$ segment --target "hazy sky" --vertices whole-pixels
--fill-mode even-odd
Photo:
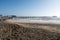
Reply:
[[[25,16],[52,16],[53,15],[60,16],[60,0],[0,0],[0,14],[5,15],[12,15]]]

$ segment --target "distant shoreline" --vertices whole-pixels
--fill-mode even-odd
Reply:
[[[9,19],[5,20],[6,22],[17,23],[38,23],[49,24],[60,24],[60,21],[45,21],[39,20],[41,21],[29,20],[18,20],[12,19]]]
[[[51,31],[52,32],[56,32],[60,33],[60,23],[55,23],[57,22],[53,23],[55,22],[35,22],[29,21],[19,20],[21,21],[17,20],[9,19],[4,22],[14,24],[22,25],[23,27],[34,28],[38,28],[42,29],[40,28]]]

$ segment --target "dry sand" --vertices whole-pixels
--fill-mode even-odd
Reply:
[[[37,22],[32,22],[28,21],[30,22],[21,20],[20,21],[16,20],[12,20],[10,19],[3,22],[0,22],[0,40],[60,40],[60,24],[52,23],[48,22],[50,23],[43,22],[45,23],[40,22],[36,23]]]
[[[25,27],[32,28],[38,28],[48,30],[52,32],[59,32],[60,34],[60,22],[50,22],[52,21],[48,22],[42,21],[38,22],[25,20],[20,20],[8,19],[10,20],[6,20],[5,22],[10,23],[21,25]]]

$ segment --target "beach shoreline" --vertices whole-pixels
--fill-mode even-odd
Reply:
[[[39,20],[41,21],[36,20],[38,21],[32,20],[27,20],[21,19],[23,20],[19,19],[21,20],[10,19],[6,19],[8,20],[5,20],[5,22],[16,23],[37,23],[48,24],[60,24],[60,21],[45,21]]]
[[[57,22],[46,22],[42,21],[40,22],[36,22],[24,20],[17,20],[9,19],[4,22],[9,23],[20,25],[24,26],[22,27],[34,28],[38,28],[48,30],[52,32],[56,32],[60,33],[60,22],[55,23]]]
[[[54,24],[48,23],[50,24],[46,23],[36,23],[30,22],[32,23],[28,22],[24,22],[23,20],[20,22],[15,21],[17,20],[12,20],[8,19],[10,20],[6,20],[2,22],[0,22],[0,33],[1,39],[3,39],[7,40],[8,39],[13,40],[17,39],[18,40],[22,39],[23,40],[28,40],[26,39],[31,40],[60,40],[60,24]],[[2,35],[3,35],[3,36],[2,37]]]

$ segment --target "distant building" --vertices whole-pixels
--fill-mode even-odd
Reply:
[[[0,16],[2,16],[1,14]]]
[[[55,18],[58,16],[53,16]]]

